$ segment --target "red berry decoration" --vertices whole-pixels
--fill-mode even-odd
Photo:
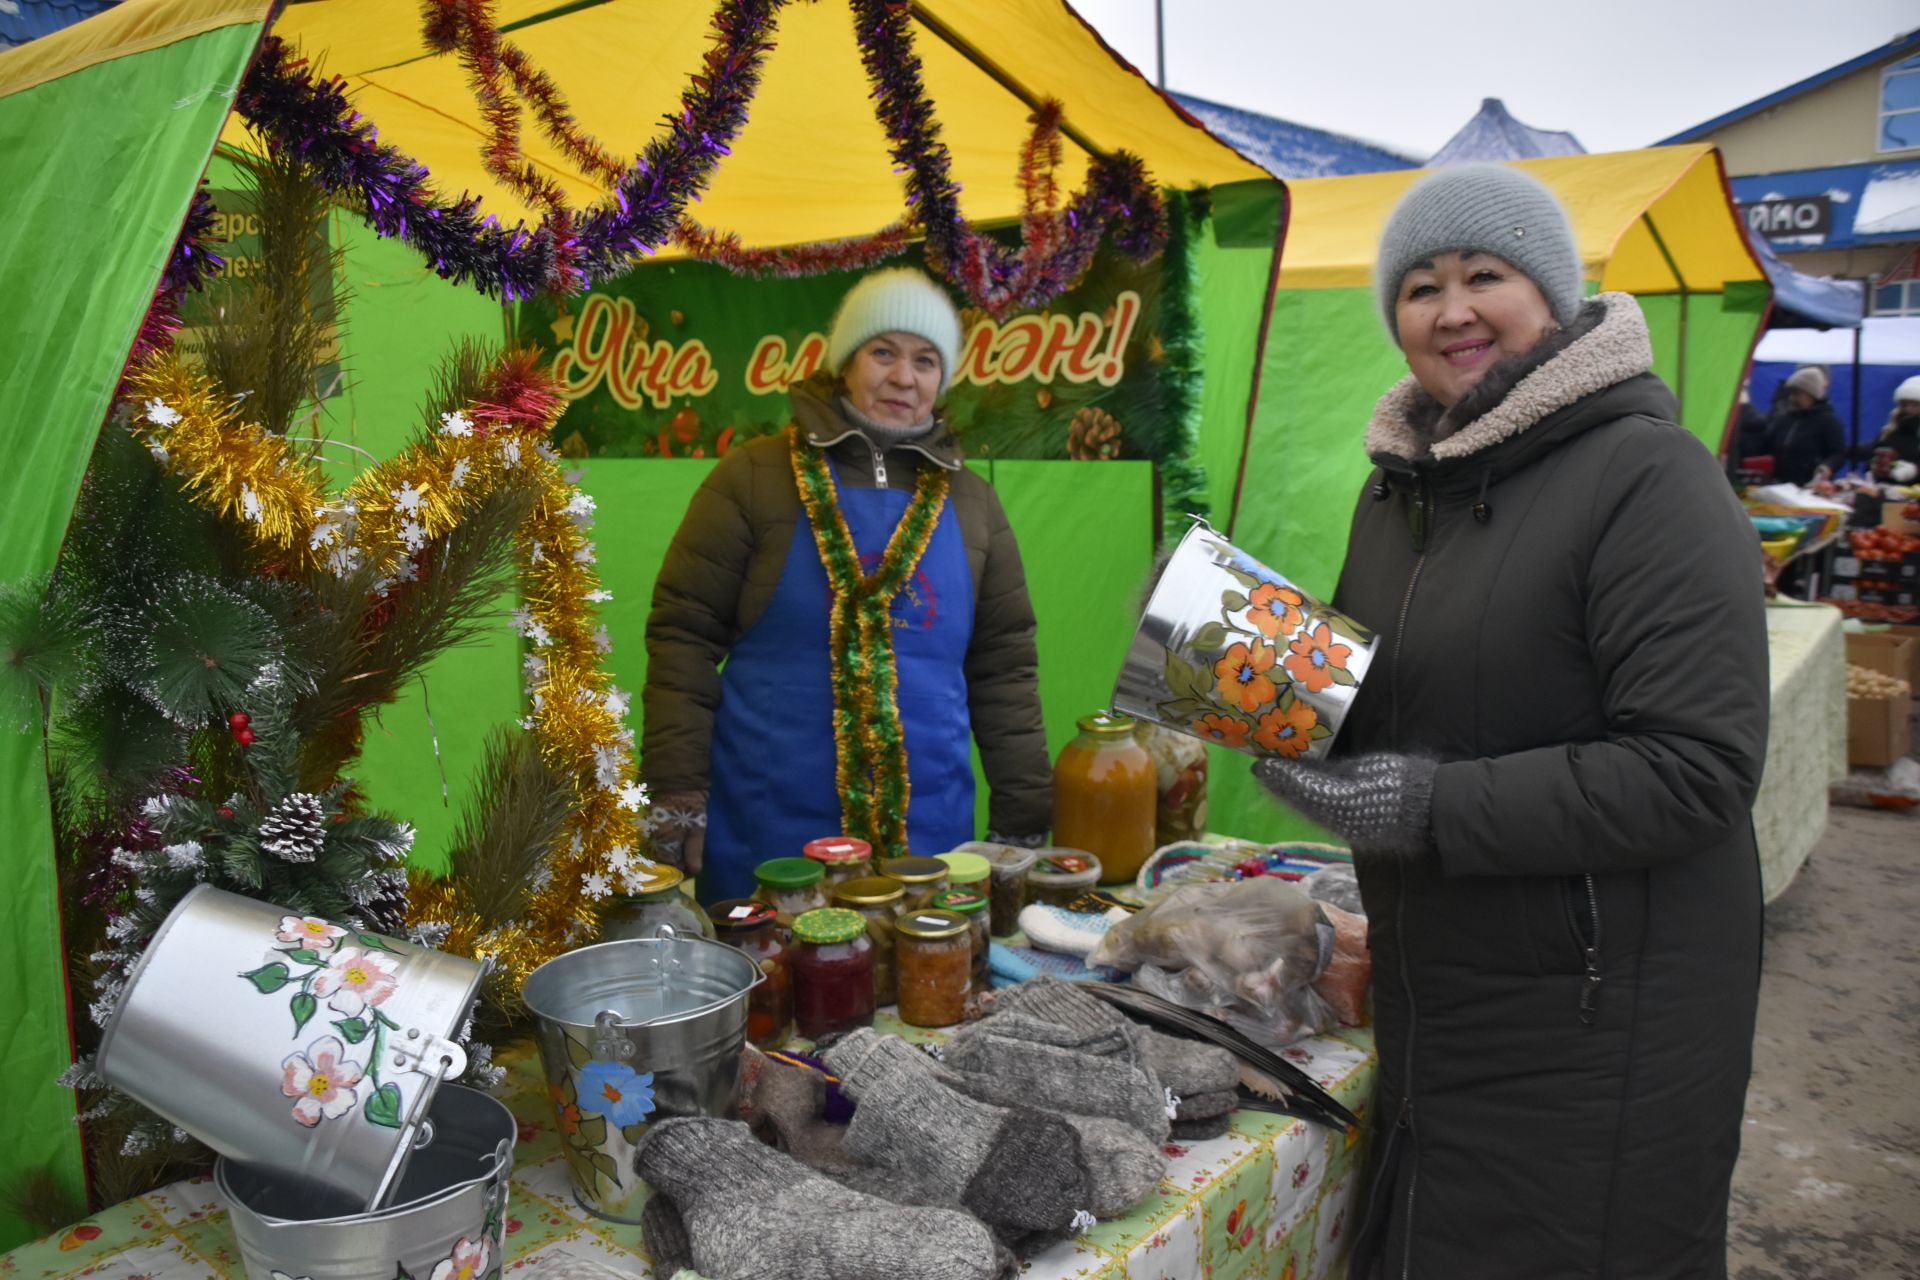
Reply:
[[[250,723],[250,716],[245,711],[236,711],[228,717],[231,730],[237,731],[249,727]]]
[[[243,727],[233,732],[233,736],[236,742],[243,747],[251,746],[255,740],[255,736],[251,728]]]
[[[218,808],[217,812],[220,817],[224,819],[232,819],[235,815],[235,811],[232,807],[223,805]]]

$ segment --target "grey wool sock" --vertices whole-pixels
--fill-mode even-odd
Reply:
[[[1171,1138],[1181,1141],[1195,1141],[1221,1137],[1228,1131],[1234,1107],[1200,1118],[1174,1120],[1171,1127]]]
[[[644,1206],[641,1221],[643,1238],[656,1275],[669,1276],[692,1267],[692,1247],[678,1209],[667,1194],[654,1187]]]
[[[848,1034],[822,1055],[857,1105],[844,1142],[846,1151],[886,1173],[887,1185],[912,1199],[962,1207],[979,1218],[1016,1252],[1027,1254],[1071,1233],[1081,1212],[1091,1213],[1092,1189],[1077,1133],[1059,1117],[1022,1107],[1000,1107],[967,1097],[937,1079],[931,1059],[902,1040],[861,1029]]]
[[[1075,982],[1040,977],[997,992],[994,1013],[1015,1013],[1089,1033],[1123,1023],[1137,1030],[1153,1075],[1179,1099],[1175,1120],[1189,1118],[1187,1099],[1236,1090],[1239,1074],[1237,1058],[1223,1047],[1170,1035],[1139,1025]],[[1201,1118],[1204,1113],[1196,1108],[1191,1118]]]
[[[676,1118],[655,1123],[642,1138],[634,1160],[637,1173],[679,1213],[655,1212],[651,1199],[642,1219],[651,1252],[655,1231],[669,1253],[684,1234],[692,1269],[711,1280],[891,1280],[905,1275],[934,1280],[1000,1280],[1013,1272],[1014,1260],[978,1220],[952,1209],[907,1207],[844,1187],[757,1141],[743,1123],[709,1118]],[[655,1274],[670,1274],[660,1252]]]
[[[826,1083],[820,1074],[771,1058],[749,1045],[744,1048],[738,1106],[739,1115],[761,1140],[789,1154],[811,1168],[832,1175],[855,1168],[860,1163],[843,1149],[846,1127],[824,1119]]]
[[[1165,1092],[1148,1065],[1136,1029],[1127,1023],[1087,1033],[1009,1012],[996,1014],[957,1032],[942,1052],[943,1061],[953,1067],[995,1080],[1010,1097],[1018,1097],[1035,1107],[1051,1112],[1105,1116],[1129,1124],[1157,1145],[1168,1136],[1168,1107]]]

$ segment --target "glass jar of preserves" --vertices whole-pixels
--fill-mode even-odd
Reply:
[[[858,913],[847,909],[825,908],[802,913],[793,923],[795,949],[791,960],[795,1019],[799,1035],[811,1039],[871,1025],[876,1007],[873,977],[874,948],[866,933],[866,920]]]
[[[1064,747],[1056,761],[1053,776],[1053,834],[1056,844],[1095,854],[1108,881],[1130,881],[1155,848],[1155,827],[1158,792],[1153,761],[1133,737],[1134,721],[1130,717],[1101,713],[1078,719],[1079,735]]]
[[[783,857],[763,861],[753,869],[757,887],[754,898],[774,906],[784,927],[790,928],[794,919],[805,912],[826,907],[828,903],[822,884],[824,871],[821,864],[804,857]]]
[[[882,861],[879,867],[880,874],[906,886],[906,909],[911,911],[929,907],[934,894],[950,887],[948,864],[934,857],[907,856]]]
[[[1032,901],[1065,907],[1081,895],[1093,889],[1100,881],[1102,869],[1099,859],[1079,850],[1054,849],[1041,851],[1028,874],[1029,897]]]
[[[947,864],[949,884],[951,889],[976,888],[985,891],[985,883],[991,876],[991,865],[985,857],[975,852],[957,850],[937,855],[937,859]]]
[[[1207,820],[1209,761],[1205,743],[1189,735],[1143,720],[1138,721],[1133,736],[1147,752],[1155,770],[1156,806],[1155,849],[1176,843],[1199,841],[1205,833]]]
[[[1003,937],[1015,934],[1019,929],[1018,916],[1028,900],[1028,874],[1038,858],[1037,851],[1012,845],[988,842],[969,842],[964,848],[986,859],[990,866],[988,886],[991,934]]]
[[[962,1018],[971,989],[972,957],[971,929],[966,917],[949,910],[927,909],[908,912],[898,920],[899,1016],[906,1024],[923,1027],[943,1027],[957,1024]]]
[[[937,909],[951,911],[962,916],[968,921],[972,946],[972,982],[974,991],[986,991],[990,985],[989,898],[978,888],[955,888],[936,895],[933,906]]]
[[[811,840],[803,846],[803,856],[821,864],[824,872],[821,886],[830,900],[835,887],[848,880],[867,877],[873,874],[871,846],[865,841],[845,835]]]
[[[895,922],[905,910],[905,887],[895,880],[881,876],[872,876],[846,882],[835,888],[832,905],[858,911],[866,921],[868,936],[874,947],[874,980],[876,1001],[880,1005],[892,1005],[897,998]]]
[[[714,927],[698,903],[685,892],[684,877],[680,869],[662,863],[649,869],[650,878],[640,891],[609,900],[600,910],[602,941],[655,937],[656,926],[668,924],[681,936],[715,937]]]
[[[790,961],[791,946],[784,937],[773,905],[749,899],[732,899],[714,903],[711,912],[716,937],[754,959],[766,979],[750,992],[748,1007],[748,1038],[756,1047],[771,1048],[784,1043],[794,1032],[793,988]]]

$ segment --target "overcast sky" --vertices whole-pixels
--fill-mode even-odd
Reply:
[[[1164,0],[1168,89],[1383,143],[1423,159],[1441,146],[1490,97],[1501,98],[1519,120],[1535,127],[1573,131],[1590,152],[1642,147],[1860,54],[1920,25],[1920,0],[1490,0],[1458,5],[1428,0]],[[1076,10],[1151,80],[1155,69],[1154,0],[1070,0]]]

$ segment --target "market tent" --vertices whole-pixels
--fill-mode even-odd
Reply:
[[[50,570],[122,363],[219,132],[238,151],[254,144],[225,116],[270,8],[268,0],[131,0],[95,18],[0,55],[0,157],[9,179],[0,204],[17,233],[0,265],[5,297],[33,300],[0,320],[11,370],[0,382],[0,422],[30,423],[0,484],[0,557],[9,582]],[[1019,215],[1018,158],[1032,107],[1043,96],[1064,101],[1065,187],[1077,187],[1093,148],[1129,148],[1165,186],[1213,188],[1213,219],[1195,266],[1205,361],[1202,416],[1242,432],[1281,221],[1281,186],[1174,109],[1063,5],[1033,0],[915,3],[918,50],[970,220],[993,223]],[[901,217],[901,188],[872,108],[845,6],[788,5],[744,134],[695,213],[756,245],[862,235]],[[997,481],[1022,535],[1042,619],[1049,737],[1064,742],[1073,715],[1103,705],[1130,625],[1131,594],[1153,543],[1154,483],[1148,463],[999,463]],[[0,735],[0,809],[9,816],[7,925],[0,947],[0,990],[10,1034],[0,1038],[0,1074],[16,1138],[0,1154],[0,1182],[44,1164],[71,1188],[81,1175],[69,1093],[52,1083],[69,1059],[69,1036],[43,751],[33,736]],[[379,124],[381,137],[427,163],[445,193],[472,189],[507,223],[527,215],[482,172],[476,106],[455,58],[423,49],[414,10],[401,19],[387,0],[316,0],[283,8],[274,28],[329,73],[344,74],[357,107]],[[616,152],[635,153],[653,133],[707,47],[707,8],[662,0],[615,0],[585,5],[503,0],[496,19],[568,96],[575,114]],[[350,292],[343,343],[354,381],[329,433],[378,456],[407,434],[433,363],[460,334],[500,335],[499,305],[449,287],[406,250],[335,216]],[[520,713],[515,642],[504,632],[487,645],[451,655],[430,673],[435,693],[383,711],[360,768],[373,798],[416,822],[427,862],[458,810],[483,729]],[[592,463],[585,486],[606,500],[598,534],[609,555],[615,678],[630,689],[642,678],[640,627],[658,548],[705,463]],[[582,202],[603,194],[529,130],[528,153]],[[20,1240],[23,1224],[0,1207],[0,1249]]]
[[[1585,154],[1586,149],[1571,132],[1541,129],[1522,123],[1511,114],[1500,98],[1484,98],[1478,112],[1427,161],[1427,167],[1471,161],[1494,161]]]
[[[1764,411],[1772,403],[1782,382],[1801,364],[1823,365],[1830,371],[1829,399],[1857,445],[1875,440],[1893,407],[1893,391],[1905,380],[1920,374],[1920,317],[1882,316],[1868,318],[1851,329],[1771,328],[1756,347],[1750,379],[1751,400]]]
[[[1360,447],[1361,435],[1376,399],[1406,372],[1404,361],[1388,341],[1371,286],[1373,258],[1381,228],[1397,200],[1424,170],[1291,182],[1289,228],[1262,371],[1258,423],[1244,440],[1226,437],[1228,424],[1210,419],[1202,440],[1214,505],[1235,544],[1316,594],[1331,594],[1345,547],[1352,504],[1371,468]],[[1550,185],[1569,211],[1589,286],[1637,294],[1652,329],[1656,370],[1680,395],[1682,424],[1717,451],[1769,297],[1769,286],[1737,223],[1717,151],[1696,145],[1629,152],[1544,158],[1515,164]],[[1216,756],[1211,823],[1218,830],[1271,839],[1305,832],[1299,821],[1260,797],[1244,768]]]

